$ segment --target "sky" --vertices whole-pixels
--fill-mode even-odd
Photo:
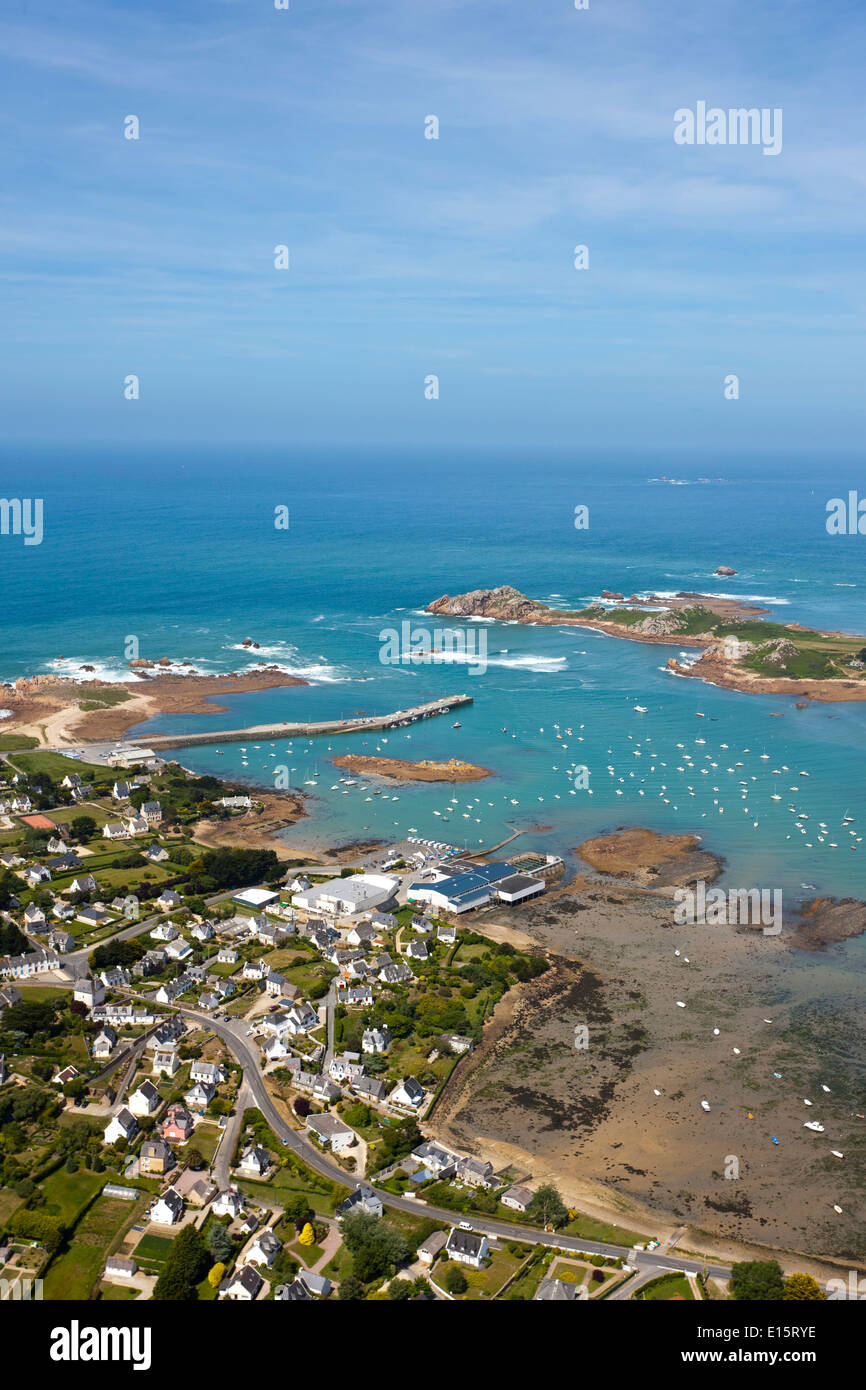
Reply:
[[[45,5],[34,0],[5,0],[0,15],[0,409],[6,442],[67,445],[219,442],[693,447],[839,450],[856,455],[864,434],[863,347],[866,117],[861,97],[866,11],[861,1],[590,0],[585,11],[566,0],[301,0],[278,12],[272,0],[153,0]],[[677,145],[673,113],[698,105],[782,109],[782,152],[771,157],[754,145]],[[575,246],[589,247],[589,268],[574,269]],[[275,268],[276,246],[289,247],[289,269]],[[139,377],[139,399],[124,399],[128,376]],[[140,139],[124,138],[128,116],[138,117]],[[725,398],[728,375],[739,378],[738,399]],[[430,115],[439,121],[439,139],[424,138]],[[424,395],[428,377],[438,377],[438,400]]]

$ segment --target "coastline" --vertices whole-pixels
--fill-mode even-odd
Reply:
[[[849,661],[853,654],[833,650],[833,644],[846,647],[860,643],[866,652],[866,637],[835,630],[823,632],[798,624],[770,624],[761,632],[761,615],[771,611],[749,603],[685,591],[673,596],[652,594],[648,600],[632,595],[624,608],[605,609],[600,603],[578,611],[553,609],[506,584],[493,589],[481,589],[454,596],[446,594],[428,604],[425,611],[438,617],[483,618],[528,625],[584,628],[627,641],[699,649],[702,655],[686,665],[671,657],[666,666],[675,675],[700,678],[710,684],[749,694],[780,694],[823,703],[866,701],[866,679],[860,677],[864,662],[839,676],[781,674],[787,660],[804,656],[794,639],[801,638],[806,655],[816,661],[823,654],[825,665]],[[778,666],[780,674],[753,671],[742,664],[755,650],[768,664]],[[634,614],[634,610],[648,610],[640,623],[604,616],[608,613]],[[604,601],[618,604],[624,596],[604,590]],[[738,622],[749,632],[748,640],[734,635]],[[698,622],[704,617],[705,630],[688,630],[697,615]],[[765,638],[759,645],[753,638]]]
[[[156,716],[187,713],[208,714],[222,713],[229,707],[219,703],[220,697],[282,687],[307,686],[307,680],[289,675],[274,666],[263,666],[261,670],[215,676],[161,672],[154,676],[122,682],[80,681],[67,677],[41,675],[17,680],[12,686],[3,686],[2,699],[13,714],[3,722],[0,732],[37,739],[42,747],[123,739],[131,728]],[[81,707],[104,698],[112,701],[105,708],[87,709]],[[121,690],[127,696],[117,703],[112,700]]]

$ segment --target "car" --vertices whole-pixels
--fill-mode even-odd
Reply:
[[[473,1228],[470,1222],[464,1221],[459,1222],[459,1229],[472,1232]]]

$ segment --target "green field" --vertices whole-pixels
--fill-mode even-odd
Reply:
[[[96,1174],[83,1169],[71,1175],[62,1168],[45,1179],[42,1188],[45,1199],[45,1210],[50,1214],[58,1216],[65,1225],[71,1226],[92,1197],[99,1191],[107,1180],[107,1174]]]
[[[133,1252],[133,1256],[145,1273],[158,1273],[166,1260],[172,1244],[172,1238],[145,1233],[140,1240]]]
[[[38,741],[35,737],[11,733],[0,735],[0,751],[26,750],[38,747]]]
[[[87,1300],[104,1266],[112,1242],[123,1228],[145,1204],[147,1198],[143,1195],[136,1204],[109,1198],[99,1198],[85,1214],[76,1227],[67,1249],[53,1260],[45,1277],[44,1295],[47,1300]]]
[[[86,782],[112,783],[117,774],[115,769],[97,765],[93,765],[49,751],[23,752],[14,759],[16,767],[30,776],[44,770],[54,781],[62,781],[63,777],[76,773]]]

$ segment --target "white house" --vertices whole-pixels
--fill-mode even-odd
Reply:
[[[453,1228],[449,1234],[445,1247],[450,1259],[477,1269],[481,1268],[485,1259],[489,1257],[489,1244],[486,1236],[481,1233]]]
[[[176,1074],[180,1067],[180,1062],[175,1049],[158,1048],[155,1053],[153,1063],[153,1070],[154,1074],[172,1077]]]
[[[392,1104],[407,1107],[416,1110],[422,1105],[425,1097],[425,1091],[416,1078],[410,1076],[398,1082],[396,1086],[390,1095],[389,1099]]]
[[[170,922],[165,922],[157,925],[150,933],[151,938],[168,942],[174,940],[179,934],[177,926]]]
[[[166,949],[166,955],[167,959],[176,962],[182,961],[187,959],[193,954],[191,946],[181,937],[178,936],[167,944]]]
[[[96,1036],[92,1045],[92,1056],[96,1059],[105,1059],[109,1057],[117,1043],[117,1034],[109,1025],[105,1025]]]
[[[526,1212],[533,1199],[533,1192],[527,1188],[517,1185],[513,1185],[499,1197],[502,1204],[521,1212]]]
[[[252,1176],[261,1177],[267,1170],[270,1165],[270,1156],[265,1150],[257,1146],[251,1146],[242,1156],[238,1167],[239,1171]]]
[[[220,1295],[233,1301],[254,1301],[262,1287],[264,1282],[253,1265],[247,1264],[224,1280],[220,1286]]]
[[[324,1147],[329,1148],[335,1153],[341,1153],[352,1147],[356,1141],[355,1132],[335,1116],[330,1114],[308,1116],[306,1123],[307,1130],[314,1135]]]
[[[177,1222],[183,1214],[184,1206],[183,1199],[174,1187],[169,1187],[157,1200],[152,1206],[149,1213],[149,1220],[156,1224],[171,1225]]]
[[[105,989],[101,979],[94,980],[87,977],[76,979],[73,988],[73,999],[77,1002],[83,1003],[89,1008],[103,1004],[105,1000]]]
[[[133,1115],[146,1117],[154,1113],[162,1103],[162,1098],[159,1092],[150,1080],[146,1080],[129,1096],[129,1108]]]
[[[271,1268],[282,1247],[282,1243],[271,1228],[264,1228],[255,1238],[242,1257],[244,1264],[261,1265]]]
[[[156,905],[160,911],[167,912],[175,909],[181,905],[181,896],[174,890],[169,888],[164,890],[156,900]]]
[[[219,1193],[212,1203],[212,1212],[218,1216],[227,1215],[233,1219],[237,1218],[243,1208],[243,1202],[241,1194],[235,1189],[229,1188]]]
[[[145,858],[152,862],[158,863],[163,862],[169,858],[168,851],[158,844],[154,842],[145,852]]]
[[[225,1077],[222,1067],[218,1064],[200,1060],[196,1060],[191,1063],[190,1072],[190,1081],[199,1082],[215,1087],[224,1081]]]
[[[127,1109],[123,1108],[107,1124],[104,1133],[104,1144],[111,1145],[119,1139],[131,1141],[137,1132],[138,1128],[137,1122],[133,1115]]]

